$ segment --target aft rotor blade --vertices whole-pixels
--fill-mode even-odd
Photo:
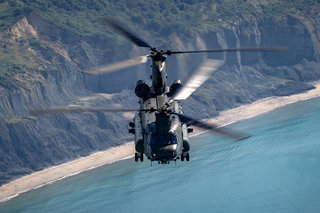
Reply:
[[[103,23],[112,27],[116,30],[122,34],[138,46],[142,47],[146,47],[153,48],[149,44],[138,37],[131,32],[127,29],[125,29],[121,23],[111,18],[101,18],[102,23]]]
[[[78,113],[97,112],[127,112],[146,111],[150,111],[149,109],[143,110],[145,109],[116,109],[98,108],[88,108],[64,107],[58,107],[56,108],[39,109],[29,110],[29,112],[30,114],[35,116],[46,115],[60,114],[69,113]]]
[[[186,51],[167,51],[167,53],[168,55],[175,54],[194,53],[201,53],[226,52],[244,51],[281,51],[288,51],[288,47],[244,47],[240,48],[230,48],[220,49],[204,50]]]
[[[178,115],[182,123],[187,123],[187,125],[191,125],[196,126],[200,128],[216,132],[228,137],[232,138],[238,141],[246,139],[250,137],[248,134],[236,131],[226,127],[219,127],[216,125],[207,123],[202,121],[196,120],[187,116],[177,113],[172,113],[172,114]]]
[[[135,58],[130,59],[115,63],[107,65],[102,66],[95,68],[87,70],[81,71],[80,72],[88,74],[96,75],[105,73],[109,73],[117,70],[129,67],[140,64],[146,63],[148,58],[148,55],[144,55],[146,56],[142,56]]]
[[[192,75],[184,86],[179,89],[175,93],[172,97],[171,100],[184,100],[186,99],[198,88],[208,79],[213,72],[217,70],[222,66],[224,62],[221,60],[219,60],[207,59],[200,67],[197,72]]]

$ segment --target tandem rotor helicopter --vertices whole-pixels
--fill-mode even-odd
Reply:
[[[192,118],[183,114],[182,108],[179,101],[187,99],[190,95],[208,79],[211,73],[218,69],[223,65],[223,61],[219,60],[208,60],[204,62],[200,68],[187,82],[184,87],[178,79],[169,87],[167,83],[167,76],[165,63],[167,56],[176,54],[199,53],[222,52],[249,51],[285,51],[287,48],[279,47],[256,47],[203,50],[183,51],[159,50],[141,39],[134,34],[117,21],[109,18],[102,18],[101,21],[105,24],[113,28],[129,40],[138,46],[150,49],[150,54],[108,65],[80,72],[88,74],[99,74],[111,72],[124,68],[144,63],[146,63],[150,57],[152,61],[152,85],[150,86],[142,80],[137,81],[135,89],[135,93],[139,99],[140,109],[120,109],[59,107],[46,109],[30,110],[30,114],[38,116],[39,115],[66,113],[99,112],[136,112],[133,121],[129,123],[129,133],[134,134],[135,146],[135,161],[143,161],[145,155],[151,162],[156,161],[161,164],[165,164],[179,159],[189,161],[189,155],[190,147],[188,134],[194,130],[189,126],[195,126],[221,134],[239,141],[249,137],[247,134],[235,131],[225,127],[221,127],[201,121]]]

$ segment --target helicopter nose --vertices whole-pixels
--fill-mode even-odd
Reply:
[[[172,159],[178,154],[176,154],[177,148],[177,144],[175,144],[171,145],[162,146],[156,145],[150,145],[151,151],[152,151],[152,155],[157,158],[161,158]]]

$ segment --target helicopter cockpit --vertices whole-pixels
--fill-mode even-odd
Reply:
[[[158,135],[152,134],[151,137],[150,141],[150,145],[170,145],[177,144],[177,139],[175,135],[174,134],[162,135]]]
[[[167,163],[168,161],[175,160],[177,157],[177,150],[178,144],[177,137],[173,134],[161,135],[151,134],[149,142],[149,146],[151,153],[152,158],[150,159],[153,161],[155,160],[162,163]]]
[[[151,133],[148,138],[148,142],[150,151],[152,156],[151,160],[162,161],[160,162],[165,163],[168,161],[176,159],[177,155],[177,151],[178,143],[177,136],[174,134],[176,133],[159,134],[158,135],[156,131],[151,131]],[[154,130],[154,125],[150,125],[151,129]]]

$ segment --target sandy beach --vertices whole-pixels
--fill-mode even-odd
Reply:
[[[131,157],[134,155],[134,143],[130,142],[118,147],[112,148],[105,151],[97,152],[89,156],[80,158],[57,166],[50,167],[40,171],[24,176],[0,187],[0,203],[8,200],[32,189],[35,189],[62,179],[71,176],[78,174],[81,172],[89,170],[100,166]]]
[[[40,171],[22,177],[0,187],[0,202],[8,200],[22,193],[56,181],[79,173],[94,168],[133,156],[135,150],[133,142],[131,142],[118,147],[112,148],[105,151],[97,152],[89,156],[81,158],[56,166],[50,167]],[[253,117],[270,111],[283,106],[293,103],[313,98],[320,97],[320,83],[314,83],[315,89],[302,93],[289,96],[277,97],[270,97],[256,101],[256,102],[221,112],[220,115],[206,121],[221,125],[226,125],[235,122]],[[197,130],[194,135],[201,133],[201,130]]]

